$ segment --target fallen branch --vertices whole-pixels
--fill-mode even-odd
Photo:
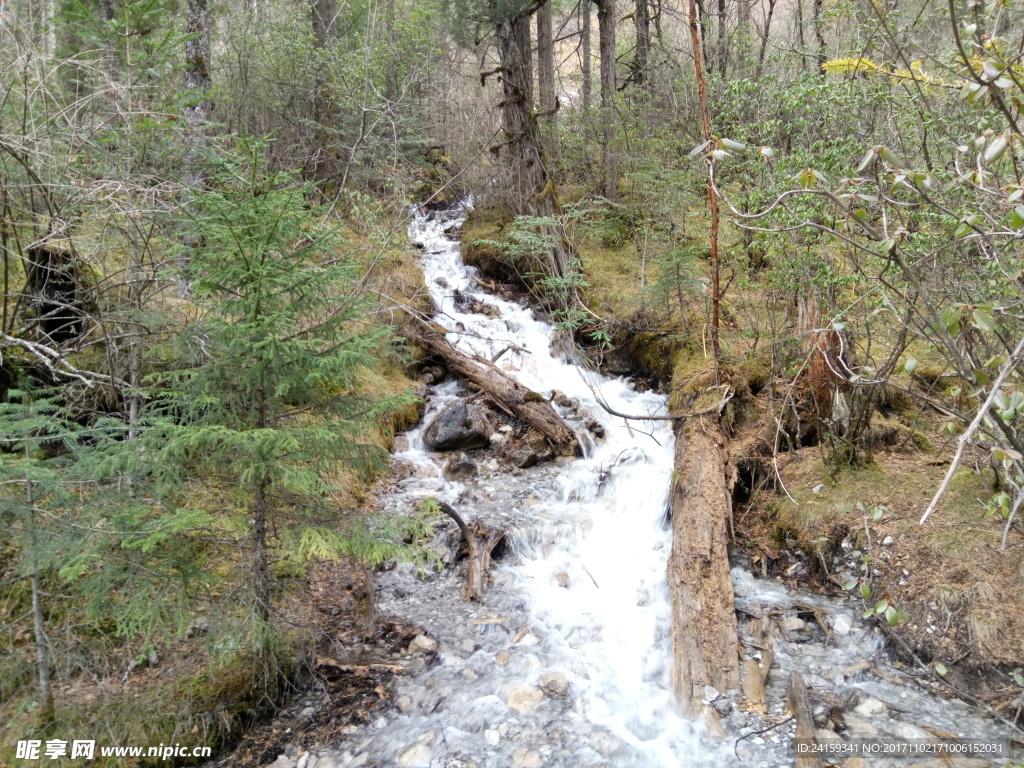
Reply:
[[[449,369],[487,394],[489,399],[499,404],[523,422],[536,429],[561,450],[568,451],[575,447],[577,440],[576,433],[557,413],[549,402],[520,384],[491,362],[483,358],[470,356],[457,350],[427,322],[413,316],[416,330],[407,333],[428,347],[431,351],[444,359]]]
[[[714,405],[701,410],[682,414],[637,416],[639,415],[629,415],[616,411],[606,404],[599,395],[596,399],[599,405],[608,413],[614,416],[629,420],[648,421],[678,421],[707,415],[720,413],[722,408],[733,398],[734,394],[726,385],[719,387],[727,390],[724,398]]]
[[[442,501],[438,504],[442,511],[454,520],[461,532],[468,549],[467,572],[467,581],[464,591],[464,599],[469,601],[482,599],[484,595],[486,574],[490,566],[491,554],[496,546],[504,537],[504,531],[491,531],[485,540],[481,540],[469,527],[456,510],[447,503]]]
[[[786,694],[787,707],[796,722],[796,730],[794,739],[796,750],[795,768],[820,768],[821,764],[820,756],[815,749],[816,742],[815,733],[815,726],[810,711],[806,685],[800,673],[794,669],[791,674]]]

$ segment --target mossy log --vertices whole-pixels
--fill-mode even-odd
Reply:
[[[409,333],[430,351],[444,359],[450,371],[479,389],[498,406],[540,432],[560,451],[569,452],[575,448],[577,440],[576,433],[556,412],[551,404],[520,384],[488,360],[467,355],[457,350],[427,322],[417,322]]]
[[[673,544],[667,571],[673,614],[673,685],[682,707],[692,715],[701,714],[705,685],[721,691],[741,688],[738,633],[728,555],[728,541],[731,512],[731,486],[724,432],[716,417],[691,422],[677,428],[675,474],[671,497]]]

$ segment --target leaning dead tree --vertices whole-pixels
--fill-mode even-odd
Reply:
[[[575,449],[577,438],[575,431],[557,414],[552,405],[540,395],[526,388],[491,362],[483,358],[469,356],[455,349],[440,332],[428,323],[417,320],[413,329],[405,333],[425,345],[430,352],[444,359],[449,369],[472,386],[485,393],[488,399],[498,407],[540,432],[560,451],[567,454]]]
[[[504,539],[504,532],[499,530],[487,530],[482,537],[472,530],[453,507],[445,502],[439,502],[439,508],[455,521],[460,530],[468,550],[467,567],[467,580],[463,594],[464,599],[468,601],[483,599],[486,583],[486,576],[491,564],[491,556],[495,548]]]

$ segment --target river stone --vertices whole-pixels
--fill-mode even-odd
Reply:
[[[476,404],[469,404],[461,399],[448,405],[432,420],[423,433],[423,439],[426,446],[433,451],[444,451],[465,450],[487,446],[493,430],[482,408]]]
[[[848,614],[842,613],[836,616],[832,628],[834,632],[840,635],[846,635],[852,630],[853,624],[852,619]]]
[[[505,650],[499,650],[495,655],[495,663],[503,667],[508,665],[511,658],[509,652]]]
[[[865,768],[866,764],[865,760],[858,756],[850,756],[841,764],[843,768]]]
[[[882,731],[889,735],[899,739],[927,741],[935,741],[933,734],[915,725],[894,721],[882,725]]]
[[[487,729],[484,733],[484,739],[491,747],[497,746],[500,741],[501,737],[498,731],[494,729]]]
[[[436,641],[423,635],[417,635],[411,642],[408,648],[409,655],[417,655],[435,653],[437,645]]]
[[[432,760],[433,754],[430,745],[419,743],[403,752],[398,761],[399,768],[429,768]]]
[[[783,630],[787,632],[796,632],[802,630],[806,627],[806,622],[798,617],[792,616],[781,618],[780,625]]]
[[[520,685],[513,688],[509,694],[507,701],[508,707],[517,711],[525,713],[533,710],[543,702],[544,698],[544,693],[537,687],[525,685]]]
[[[460,454],[457,459],[449,459],[445,464],[443,468],[443,476],[450,481],[466,481],[471,479],[478,474],[478,470],[477,465],[470,460],[465,454]]]
[[[852,715],[846,714],[843,719],[852,737],[857,738],[868,738],[878,736],[878,730],[875,726],[868,722]]]
[[[592,748],[604,757],[612,756],[619,748],[619,743],[617,739],[609,733],[603,731],[599,731],[592,734],[589,738],[589,742]]]
[[[542,764],[541,758],[539,754],[530,750],[524,749],[518,749],[513,753],[512,768],[541,768]]]
[[[877,699],[868,697],[864,699],[854,708],[854,712],[860,716],[867,717],[882,715],[886,714],[887,708],[883,702]]]
[[[407,714],[413,711],[415,707],[415,704],[410,696],[401,696],[396,701],[396,707],[403,713]]]
[[[557,672],[546,672],[540,679],[540,686],[544,693],[550,697],[555,698],[567,698],[569,690],[569,684],[565,675]]]

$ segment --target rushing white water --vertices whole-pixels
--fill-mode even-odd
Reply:
[[[527,608],[531,633],[519,643],[532,649],[525,665],[511,664],[506,677],[471,687],[470,695],[482,694],[476,704],[495,715],[482,730],[492,730],[511,715],[531,719],[505,709],[504,702],[512,684],[535,684],[543,672],[555,669],[567,676],[571,690],[568,720],[581,720],[581,744],[562,760],[545,760],[545,764],[586,765],[594,763],[674,768],[699,764],[699,726],[678,716],[671,689],[671,610],[665,574],[672,537],[666,514],[674,451],[670,422],[626,421],[607,414],[595,401],[595,388],[610,408],[633,414],[665,413],[665,396],[633,391],[626,381],[597,375],[553,353],[554,326],[535,318],[532,309],[488,295],[474,280],[475,271],[462,263],[458,244],[445,234],[462,223],[465,210],[440,215],[416,215],[409,236],[421,248],[425,281],[439,312],[435,320],[450,331],[448,338],[458,349],[490,359],[507,348],[497,364],[528,388],[549,397],[555,389],[574,399],[605,427],[605,438],[588,448],[589,455],[562,466],[559,476],[531,485],[536,502],[521,527],[516,563],[502,567],[493,603],[501,607],[502,595],[517,594]],[[515,743],[503,749],[486,742],[483,733],[466,734],[480,740],[470,751],[485,764],[506,765]],[[409,434],[410,449],[398,458],[423,466],[444,459],[425,452],[419,428]],[[435,393],[425,423],[455,390],[451,384]],[[463,485],[445,482],[439,496],[455,503]],[[480,301],[497,308],[494,318],[463,308]],[[541,712],[538,720],[550,721],[552,712]]]

